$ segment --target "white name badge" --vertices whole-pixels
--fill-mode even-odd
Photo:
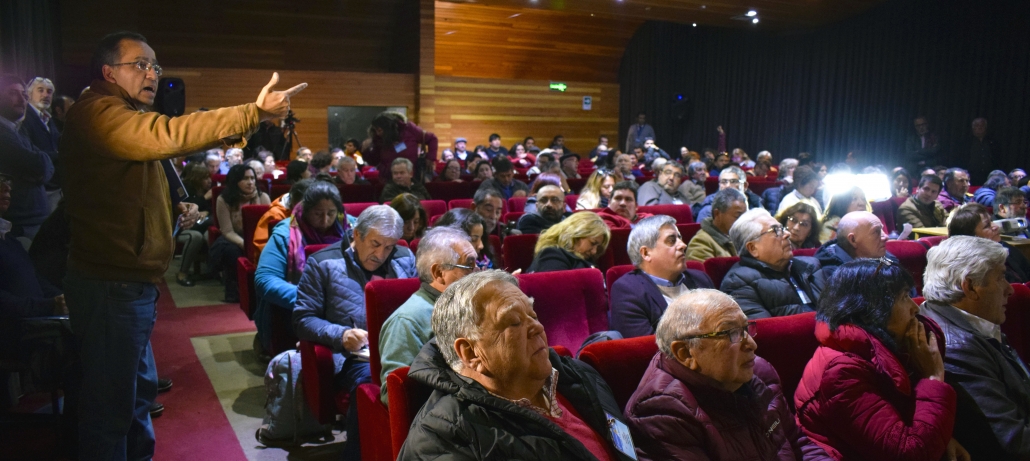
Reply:
[[[635,447],[628,427],[610,414],[606,412],[609,429],[611,432],[612,439],[616,449],[633,460],[638,460],[635,451]]]
[[[400,153],[407,149],[406,143],[402,142],[397,142],[394,147],[396,152]]]

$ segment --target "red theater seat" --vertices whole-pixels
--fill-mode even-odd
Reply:
[[[504,261],[504,267],[506,271],[512,272],[518,269],[527,270],[533,261],[535,245],[539,236],[538,234],[524,234],[522,235],[512,235],[505,238],[501,247],[501,251]]]
[[[441,200],[422,200],[420,202],[427,215],[427,220],[431,219],[437,216],[440,216],[446,213],[448,209],[446,201]]]
[[[585,185],[587,180],[586,178],[574,179],[576,178],[571,178],[566,180],[570,188],[573,193],[578,194],[582,189]]]
[[[873,214],[879,218],[884,227],[884,231],[888,234],[892,233],[895,229],[896,224],[895,219],[898,210],[898,206],[891,200],[889,200],[872,202],[871,205]]]
[[[780,184],[779,182],[774,180],[772,181],[766,180],[765,178],[759,179],[752,177],[748,177],[748,190],[760,196],[766,190],[779,186]]]
[[[565,196],[565,203],[568,208],[575,211],[577,207],[577,203],[579,195],[577,194],[569,194]]]
[[[522,197],[513,197],[508,199],[507,204],[507,209],[514,212],[524,212],[527,197]]]
[[[928,236],[917,239],[917,241],[923,244],[928,250],[940,244],[943,240],[947,238],[947,236]]]
[[[379,205],[379,203],[375,202],[361,202],[359,203],[344,203],[344,207],[345,213],[352,216],[357,217],[366,209],[372,206]]]
[[[1030,289],[1027,285],[1014,283],[1012,285],[1014,292],[1008,299],[1006,307],[1006,319],[1001,328],[1007,337],[1009,345],[1025,360],[1030,354]]]
[[[717,257],[705,260],[704,263],[705,271],[712,280],[715,287],[720,287],[723,279],[732,267],[735,264],[739,261],[740,257]]]
[[[342,202],[347,203],[375,202],[378,198],[375,186],[371,184],[354,184],[352,185],[338,184],[337,187],[340,193]],[[370,183],[375,181],[369,179]]]
[[[448,202],[448,208],[452,210],[460,208],[466,208],[470,209],[473,208],[473,203],[474,203],[473,199],[453,199]]]
[[[706,195],[710,195],[715,193],[718,191],[719,183],[718,177],[712,177],[710,176],[705,179],[705,187]]]
[[[519,274],[518,277],[521,290],[528,296],[534,298],[534,309],[547,334],[549,346],[563,346],[570,350],[578,350],[583,342],[590,334],[608,329],[608,304],[602,273],[596,269],[580,269],[555,273]]]
[[[689,243],[692,238],[699,232],[701,228],[701,224],[697,223],[690,223],[688,224],[677,224],[677,228],[679,231],[684,242]]]
[[[246,257],[239,257],[237,260],[237,281],[239,285],[239,304],[242,311],[246,314],[248,319],[253,319],[253,314],[256,308],[256,303],[255,284],[254,279],[256,271],[256,264]]]
[[[610,258],[613,266],[630,265],[632,264],[627,251],[628,239],[632,229],[615,229],[611,231],[610,241],[604,256]]]
[[[666,215],[674,218],[678,224],[684,224],[693,223],[693,218],[691,208],[689,205],[653,205],[649,206],[640,206],[637,211],[641,213],[646,213],[654,215]]]
[[[269,194],[270,200],[274,201],[276,199],[288,193],[292,187],[291,185],[281,184],[277,184],[273,183],[270,188]]]
[[[253,238],[260,218],[271,208],[270,205],[245,205],[241,207],[241,214],[243,225],[244,254],[249,258],[251,262],[257,263],[259,255],[253,243]]]
[[[889,240],[886,244],[886,250],[897,257],[905,269],[909,271],[915,281],[917,294],[920,294],[923,286],[923,277],[927,262],[926,256],[927,250],[921,243],[914,241],[909,241]]]
[[[480,181],[465,181],[463,182],[435,182],[427,183],[424,185],[432,199],[448,201],[456,199],[471,199],[480,185]]]

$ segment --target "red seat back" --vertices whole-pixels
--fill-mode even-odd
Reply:
[[[365,296],[366,316],[370,357],[369,363],[372,377],[372,382],[378,386],[382,385],[380,378],[381,366],[379,342],[382,326],[391,314],[414,294],[420,288],[420,281],[418,278],[398,279],[376,280],[365,285]]]
[[[613,266],[627,265],[631,265],[632,263],[628,255],[627,249],[628,239],[632,229],[615,229],[611,231],[611,235],[608,246],[602,258],[609,258],[612,262]]]
[[[582,178],[578,179],[570,178],[566,180],[573,194],[578,194],[586,184],[587,178]]]
[[[577,210],[577,203],[579,195],[577,194],[569,194],[565,196],[565,203],[568,208],[572,210]]]
[[[878,217],[883,225],[884,230],[888,235],[895,230],[895,216],[898,210],[898,206],[891,200],[871,202],[872,213]]]
[[[757,195],[761,196],[764,191],[778,186],[781,184],[777,181],[773,180],[771,181],[764,178],[760,179],[752,177],[748,177],[748,190]]]
[[[474,201],[471,198],[467,199],[463,198],[461,199],[453,199],[448,202],[448,208],[451,209],[465,208],[469,209],[473,208]]]
[[[257,261],[256,249],[253,244],[253,238],[258,222],[263,215],[270,209],[270,205],[245,205],[241,207],[241,214],[243,225],[244,254],[253,262]]]
[[[321,250],[330,245],[328,244],[315,244],[311,245],[305,245],[305,255],[310,256],[316,252]]]
[[[517,223],[520,218],[527,213],[521,212],[505,212],[502,216],[501,223],[515,222]]]
[[[427,215],[427,221],[437,216],[445,214],[448,209],[447,203],[442,200],[422,200],[420,202]]]
[[[511,211],[520,212],[524,211],[526,200],[527,202],[527,197],[523,196],[524,197],[513,197],[508,199],[507,204],[507,209]]]
[[[921,294],[921,290],[923,286],[923,276],[927,263],[927,250],[921,243],[914,241],[889,240],[886,244],[886,250],[897,257],[903,266],[912,276],[915,282],[917,294]]]
[[[504,239],[501,252],[503,256],[505,270],[512,272],[518,269],[527,270],[533,261],[534,253],[534,249],[539,236],[538,234],[526,234],[522,235],[511,235]]]
[[[375,186],[371,184],[354,184],[350,185],[342,184],[336,184],[341,196],[342,203],[351,203],[374,202],[378,199]]]
[[[292,186],[284,184],[272,184],[270,188],[269,194],[270,200],[274,200],[284,195],[288,194]]]
[[[928,249],[932,248],[940,244],[943,240],[947,238],[947,236],[929,236],[923,237],[916,240],[921,243]]]
[[[554,346],[561,345],[570,350],[578,350],[583,342],[590,334],[608,329],[608,304],[602,273],[596,269],[580,269],[557,273],[518,274],[521,291],[534,299],[534,309],[547,334],[548,344]]]
[[[653,335],[620,340],[606,341],[594,343],[584,348],[581,352],[579,358],[595,369],[608,384],[620,408],[625,408],[626,404],[637,388],[652,358],[659,351]]]
[[[373,202],[348,203],[344,203],[344,209],[346,214],[357,217],[366,209],[372,206],[379,205],[379,203],[373,201]]]
[[[793,256],[802,256],[813,257],[819,249],[817,248],[803,248],[799,249],[793,249]]]
[[[692,238],[699,232],[701,228],[701,224],[697,223],[689,223],[687,224],[677,224],[677,228],[679,231],[684,242],[689,243]]]
[[[1006,319],[1001,327],[1006,336],[1011,347],[1024,359],[1030,356],[1030,287],[1023,284],[1013,283],[1014,292],[1008,299],[1006,307]]]
[[[706,195],[710,195],[716,193],[718,190],[719,185],[718,181],[719,181],[718,177],[709,176],[705,180],[705,187]]]
[[[704,265],[705,271],[712,280],[715,287],[720,287],[723,279],[732,267],[735,264],[741,259],[738,257],[717,257],[705,260]]]
[[[471,199],[480,185],[480,181],[464,181],[462,182],[436,182],[426,183],[425,187],[430,196],[434,199],[448,201],[456,199]]]
[[[641,213],[648,213],[654,215],[666,215],[674,218],[677,224],[682,224],[693,223],[693,218],[690,205],[653,205],[649,206],[641,206],[636,210]]]

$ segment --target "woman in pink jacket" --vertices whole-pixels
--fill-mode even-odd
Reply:
[[[956,392],[944,382],[943,337],[936,323],[916,315],[919,308],[908,295],[914,280],[905,269],[885,258],[856,260],[843,265],[828,282],[820,300],[815,333],[821,344],[807,365],[794,397],[798,424],[809,438],[837,460],[969,460],[969,455],[952,438],[956,407]]]

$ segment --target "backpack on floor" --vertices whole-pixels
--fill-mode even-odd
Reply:
[[[301,373],[301,356],[297,350],[287,350],[274,357],[269,363],[264,379],[267,394],[265,408],[266,414],[260,427],[255,434],[257,441],[267,446],[297,445],[308,442],[333,440],[331,425],[320,425],[312,414],[304,398]]]

